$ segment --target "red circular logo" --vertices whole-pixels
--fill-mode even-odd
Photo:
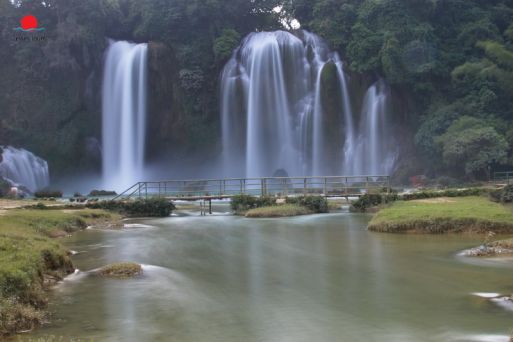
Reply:
[[[36,29],[38,26],[37,19],[35,16],[31,15],[25,15],[20,21],[22,29],[25,30]]]

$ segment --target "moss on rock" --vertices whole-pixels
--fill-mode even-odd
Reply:
[[[140,264],[129,262],[121,262],[119,263],[114,263],[103,267],[96,272],[101,276],[110,278],[125,279],[135,277],[143,273],[142,267]]]

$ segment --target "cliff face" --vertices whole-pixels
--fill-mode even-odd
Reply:
[[[5,35],[0,45],[8,47],[10,58],[1,58],[5,62],[0,65],[0,144],[18,146],[30,150],[48,160],[53,175],[59,175],[77,168],[94,169],[98,167],[99,158],[100,116],[100,99],[98,91],[101,87],[101,75],[102,47],[98,46],[96,51],[91,51],[87,45],[79,41],[67,41],[64,37],[49,33],[44,42],[6,41]],[[98,39],[101,44],[104,39]]]
[[[86,3],[80,2],[65,8],[63,4],[57,9],[43,8],[38,15],[45,19],[45,39],[41,41],[17,41],[13,39],[12,27],[17,26],[17,19],[24,11],[13,9],[0,33],[0,126],[0,145],[11,145],[28,149],[48,161],[51,177],[56,178],[78,172],[101,172],[101,100],[104,53],[108,43],[107,37],[122,40],[149,41],[148,78],[148,131],[146,145],[147,162],[188,157],[217,158],[221,150],[219,103],[219,76],[224,64],[249,28],[249,23],[239,23],[241,34],[233,30],[214,30],[210,35],[199,30],[194,38],[182,41],[161,29],[152,34],[138,29],[137,16],[131,17],[127,8],[119,7],[120,14],[110,23],[106,17],[95,18],[97,11],[83,9],[82,13],[92,16],[91,20],[76,15],[74,6],[93,6],[94,2]],[[322,100],[328,112],[323,124],[334,145],[340,145],[345,138],[338,113],[340,109],[339,86],[328,67],[322,85],[327,89]],[[350,81],[350,96],[358,100],[352,102],[355,115],[361,113],[361,100],[369,86],[379,78],[373,74],[357,74],[347,70]],[[398,89],[400,102],[393,116],[401,125],[408,109],[408,94]],[[333,164],[338,164],[340,156],[329,150]],[[403,126],[404,140],[412,138],[406,127],[411,121]],[[258,23],[252,23],[251,31],[258,27]],[[270,30],[275,27],[264,27]]]

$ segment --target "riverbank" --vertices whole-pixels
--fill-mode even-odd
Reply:
[[[65,276],[74,271],[69,252],[56,238],[64,236],[92,225],[104,225],[120,219],[120,215],[97,209],[43,209],[2,209],[0,223],[0,337],[32,329],[42,323],[47,315],[45,309],[47,305],[46,290]]]
[[[467,256],[480,257],[489,257],[504,256],[509,257],[513,256],[513,238],[501,240],[485,243],[483,245],[464,251],[463,255]]]
[[[460,233],[464,232],[479,233],[491,232],[498,233],[513,233],[513,211],[510,207],[490,201],[487,197],[470,196],[472,197],[456,197],[450,198],[446,197],[407,201],[397,201],[379,211],[373,218],[368,226],[368,230],[379,232],[404,233]]]

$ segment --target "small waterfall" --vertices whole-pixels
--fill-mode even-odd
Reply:
[[[346,149],[344,166],[344,172],[348,174],[359,174],[386,175],[391,173],[396,162],[397,154],[394,149],[388,144],[390,140],[387,136],[389,132],[387,118],[388,86],[381,80],[371,86],[367,91],[364,98],[359,128],[359,135],[348,134],[348,139],[353,139],[353,141],[346,140]]]
[[[1,176],[14,184],[13,185],[23,186],[32,192],[34,192],[49,185],[49,171],[47,162],[41,158],[36,156],[32,153],[24,149],[18,149],[8,146],[6,147],[0,147],[3,151],[0,164],[0,176]]]
[[[147,44],[135,44],[124,41],[117,41],[110,44],[107,50],[104,71],[102,100],[103,104],[103,125],[102,129],[103,149],[103,169],[104,187],[110,189],[123,190],[142,179],[144,169],[146,117]]]
[[[285,170],[290,176],[386,173],[391,171],[395,160],[388,151],[389,144],[385,143],[387,127],[386,120],[387,87],[383,82],[379,82],[369,88],[364,100],[363,109],[360,118],[355,117],[349,91],[350,81],[344,71],[343,63],[337,53],[330,51],[325,42],[313,33],[299,31],[295,34],[282,31],[253,33],[247,36],[226,65],[221,76],[221,110],[224,177],[252,177],[271,176],[278,170]]]

